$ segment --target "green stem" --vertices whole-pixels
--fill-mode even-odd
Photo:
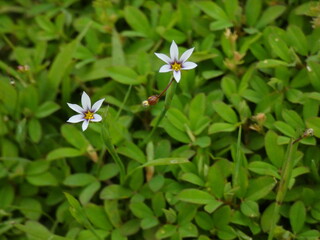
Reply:
[[[279,213],[280,209],[280,207],[285,197],[286,193],[288,189],[289,183],[291,177],[293,166],[293,161],[292,157],[295,152],[296,152],[298,144],[293,144],[295,143],[292,138],[291,140],[286,151],[286,156],[283,164],[280,181],[276,197],[274,211],[273,209],[272,222],[270,228],[268,239],[268,240],[272,240],[274,235],[274,231],[278,220],[280,215]]]
[[[125,179],[125,168],[123,163],[116,151],[111,139],[107,122],[105,121],[102,127],[102,133],[101,131],[103,141],[108,151],[111,155],[113,159],[117,165],[119,169],[120,173],[120,183],[123,184]]]
[[[165,104],[160,115],[157,120],[153,128],[149,134],[140,145],[141,146],[143,146],[149,142],[155,131],[158,127],[162,120],[166,114],[167,110],[169,109],[174,95],[176,91],[177,84],[176,81],[175,82],[172,76],[168,85],[172,85],[172,86],[168,91],[165,98]],[[167,86],[166,90],[168,88]]]
[[[239,126],[238,135],[237,143],[236,154],[235,165],[233,177],[233,188],[235,188],[239,187],[239,177],[240,169],[242,165],[241,156],[241,150],[240,152],[241,144],[241,139],[242,127],[241,125]]]
[[[132,86],[133,85],[130,85],[127,91],[122,104],[119,109],[115,119],[118,120],[119,117],[123,108],[124,107],[131,92]]]

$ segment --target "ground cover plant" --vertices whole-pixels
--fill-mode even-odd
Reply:
[[[320,136],[320,120],[318,116],[320,99],[320,5],[319,1],[281,0],[240,0],[192,1],[102,0],[88,1],[66,0],[0,0],[0,240],[50,240],[195,239],[201,240],[218,239],[298,239],[315,240],[320,238],[320,180],[319,171],[320,151],[317,143]],[[178,46],[179,56],[171,56],[174,43]]]

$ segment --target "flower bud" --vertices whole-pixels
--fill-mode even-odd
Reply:
[[[153,95],[149,97],[148,100],[149,105],[155,105],[158,103],[159,97],[157,95]]]

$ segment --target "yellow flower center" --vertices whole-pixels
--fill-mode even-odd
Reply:
[[[181,68],[181,64],[180,63],[174,62],[175,63],[171,64],[172,69],[175,71],[180,71]]]
[[[94,113],[89,111],[88,111],[84,113],[85,117],[83,118],[89,120],[94,119]]]

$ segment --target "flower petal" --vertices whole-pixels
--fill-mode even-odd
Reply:
[[[84,110],[85,111],[89,110],[91,107],[91,101],[88,95],[84,92],[83,92],[81,100],[82,104],[82,106]]]
[[[70,108],[75,111],[79,113],[83,113],[84,111],[79,105],[75,104],[67,103]]]
[[[83,121],[84,121],[84,115],[82,114],[78,114],[76,115],[75,115],[71,117],[66,121],[72,123],[77,123]]]
[[[160,68],[159,72],[167,72],[172,71],[171,65],[167,64],[165,65],[164,65]]]
[[[82,125],[82,130],[84,131],[88,128],[89,122],[88,120],[85,120]]]
[[[187,50],[181,55],[183,56],[181,56],[179,61],[183,63],[190,57],[194,50],[194,48],[192,48]]]
[[[181,71],[173,71],[173,75],[177,83],[180,81],[181,77]]]
[[[92,108],[90,109],[94,112],[98,111],[105,99],[101,99],[99,100],[93,104]]]
[[[170,48],[170,52],[171,60],[174,61],[178,61],[178,58],[179,52],[177,44],[176,45],[175,41],[172,41],[171,47]]]
[[[166,55],[161,53],[155,53],[155,55],[163,61],[169,64],[173,61]]]
[[[94,114],[94,118],[90,120],[93,122],[98,122],[102,120],[102,117],[98,114]]]
[[[192,62],[184,62],[182,65],[182,69],[185,70],[192,69],[198,66],[196,65],[198,64],[196,64]]]

